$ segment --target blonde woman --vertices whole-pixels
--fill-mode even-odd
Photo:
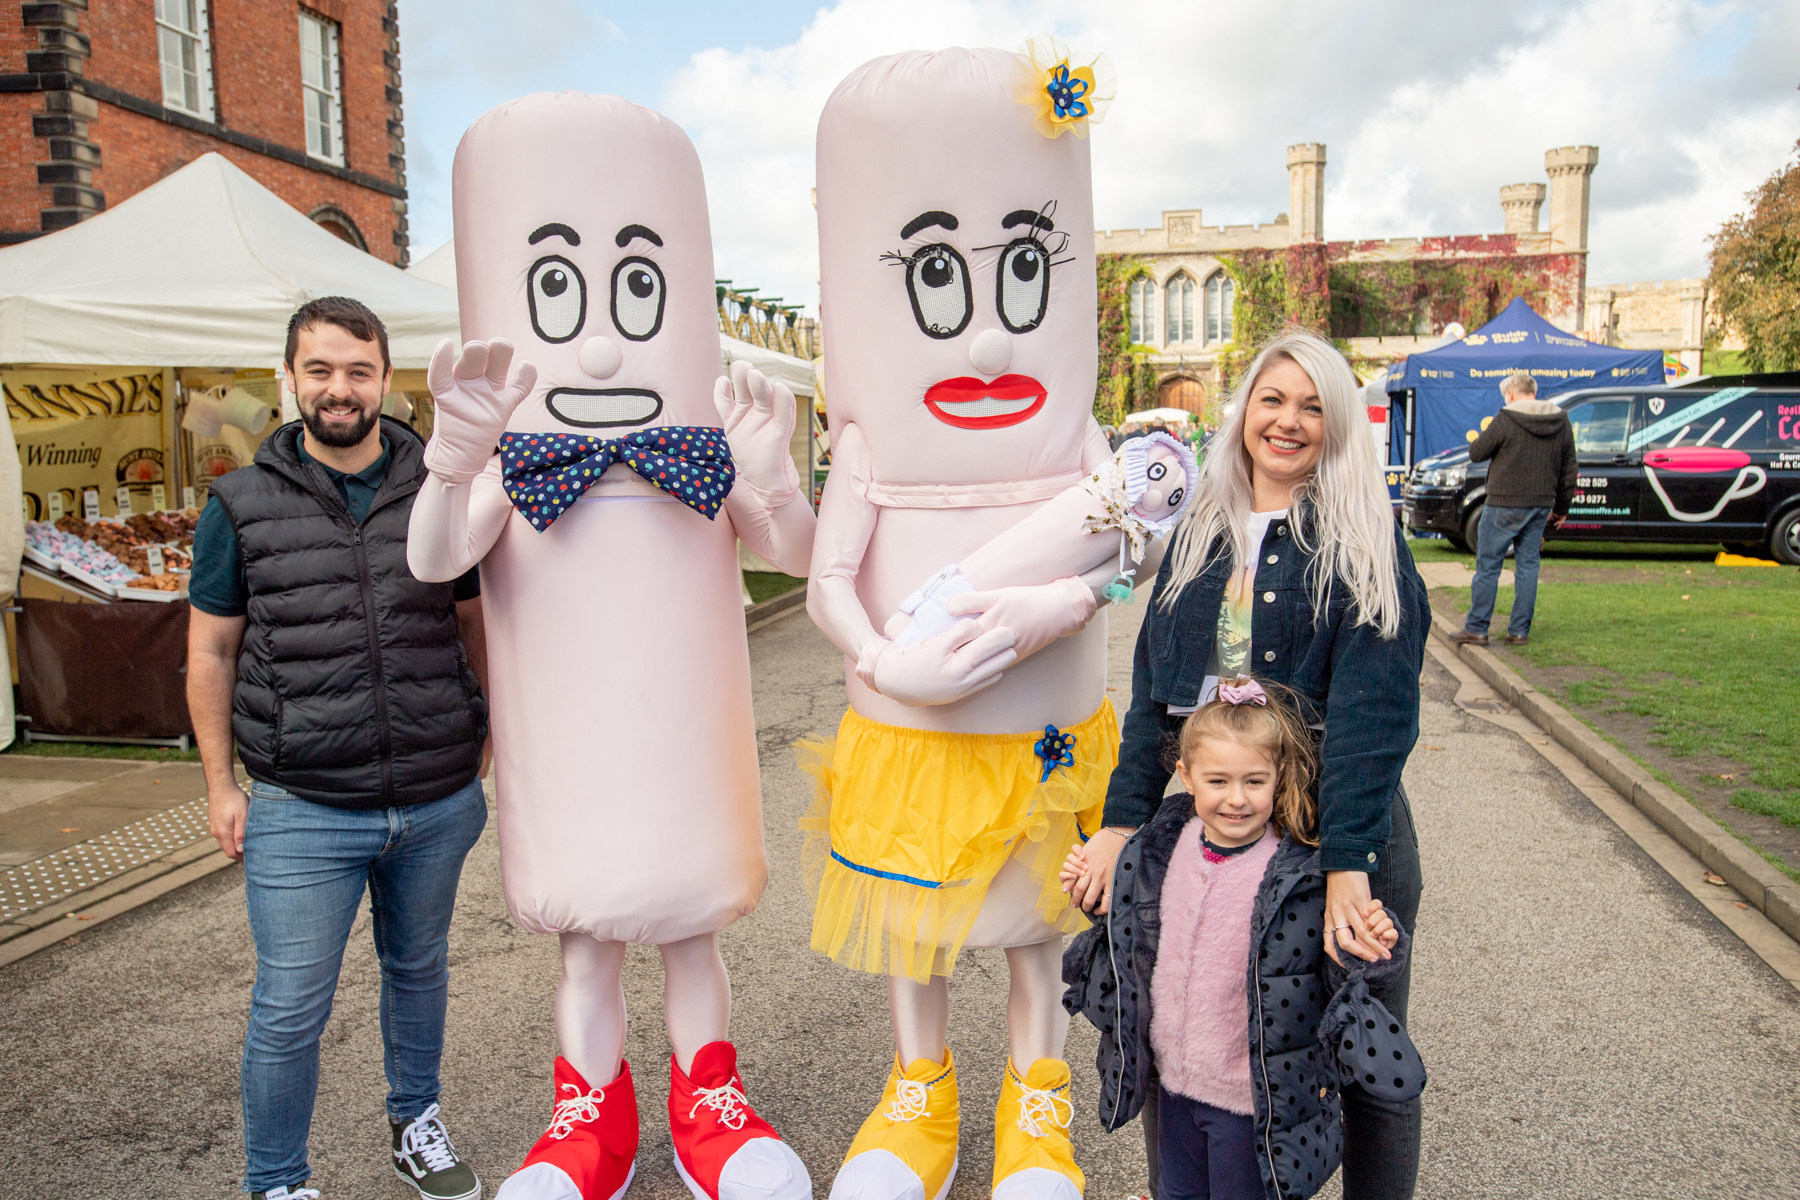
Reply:
[[[1420,671],[1429,618],[1428,598],[1390,508],[1355,377],[1330,343],[1308,332],[1288,330],[1266,345],[1253,362],[1203,465],[1196,498],[1162,565],[1136,648],[1130,709],[1124,721],[1119,763],[1110,779],[1102,828],[1084,850],[1090,871],[1072,885],[1072,896],[1088,910],[1105,911],[1115,862],[1127,839],[1156,813],[1168,784],[1183,717],[1215,697],[1219,680],[1247,673],[1288,686],[1309,706],[1308,721],[1321,739],[1318,805],[1322,865],[1327,873],[1325,929],[1312,931],[1335,960],[1348,953],[1372,962],[1382,955],[1362,915],[1376,898],[1408,929],[1414,928],[1421,884],[1417,841],[1400,774],[1417,737]],[[1344,1093],[1344,1194],[1347,1200],[1412,1196],[1419,1156],[1419,1101],[1391,1102],[1351,1088]],[[1404,1023],[1410,971],[1371,991]],[[1146,1106],[1145,1135],[1154,1148],[1156,1113]]]

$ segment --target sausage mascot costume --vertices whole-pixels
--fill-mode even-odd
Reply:
[[[969,579],[952,560],[993,562],[1009,531],[1113,461],[1092,413],[1097,367],[1095,246],[1087,127],[1110,88],[1103,63],[1077,64],[1058,46],[1034,43],[1024,55],[989,49],[900,54],[865,64],[841,83],[821,114],[817,150],[817,203],[833,461],[820,512],[808,612],[844,654],[850,706],[833,740],[800,745],[801,764],[819,777],[819,802],[806,819],[814,946],[848,967],[887,975],[897,1054],[880,1101],[855,1138],[831,1189],[834,1200],[941,1200],[958,1164],[957,1068],[947,1043],[947,978],[962,947],[1004,948],[1010,966],[1009,1048],[994,1130],[995,1200],[1079,1200],[1086,1182],[1074,1159],[1060,964],[1062,936],[1087,924],[1058,888],[1057,868],[1071,844],[1096,830],[1119,741],[1115,713],[1105,697],[1107,638],[1099,601],[1130,596],[1129,574],[1114,563],[1006,586]],[[906,628],[935,598],[952,620],[942,632],[908,638]],[[1145,499],[1150,508],[1182,503],[1170,488]],[[1144,464],[1139,468],[1168,474],[1170,459]]]
[[[626,1025],[620,974],[627,942],[657,945],[665,966],[665,1016],[672,1049],[669,1112],[677,1169],[697,1200],[807,1200],[812,1186],[801,1161],[749,1104],[728,1037],[730,990],[717,933],[756,906],[767,877],[736,540],[796,575],[806,570],[814,524],[787,450],[795,412],[792,394],[740,365],[721,380],[709,221],[700,163],[690,141],[672,120],[613,96],[536,94],[492,109],[468,130],[455,154],[453,204],[463,350],[442,343],[428,370],[437,418],[409,534],[409,563],[422,580],[447,580],[480,563],[485,612],[504,891],[512,917],[528,930],[559,936],[563,968],[555,999],[554,1109],[546,1132],[499,1194],[506,1200],[615,1200],[630,1184],[639,1131],[631,1071],[621,1057]]]

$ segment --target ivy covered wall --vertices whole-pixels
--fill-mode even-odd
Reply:
[[[1154,368],[1145,359],[1151,347],[1133,345],[1130,340],[1129,307],[1129,285],[1137,278],[1151,275],[1148,265],[1141,259],[1126,254],[1099,254],[1097,258],[1099,367],[1093,410],[1098,423],[1116,426],[1129,412],[1155,406],[1158,382]]]
[[[1543,314],[1579,312],[1585,278],[1584,254],[1519,254],[1508,234],[1480,237],[1422,239],[1412,257],[1375,257],[1391,250],[1390,242],[1302,243],[1282,249],[1248,249],[1219,255],[1236,286],[1236,341],[1218,357],[1223,379],[1231,381],[1247,366],[1256,349],[1286,325],[1296,325],[1323,333],[1340,342],[1351,338],[1437,335],[1453,321],[1472,331],[1495,317],[1517,296]]]
[[[1372,241],[1303,243],[1276,249],[1256,248],[1215,252],[1234,285],[1234,340],[1216,352],[1217,382],[1229,388],[1252,360],[1256,349],[1290,324],[1313,330],[1336,340],[1359,368],[1385,365],[1385,360],[1363,362],[1346,343],[1353,338],[1435,336],[1454,321],[1471,331],[1493,319],[1514,297],[1522,297],[1538,312],[1550,317],[1581,312],[1585,274],[1585,254],[1522,254],[1515,235],[1425,238],[1413,244]],[[1098,421],[1115,424],[1125,413],[1157,404],[1158,372],[1148,360],[1155,348],[1130,344],[1128,288],[1133,279],[1151,274],[1146,260],[1128,255],[1099,255],[1100,367],[1094,410]]]
[[[1521,297],[1540,314],[1580,312],[1584,269],[1584,255],[1494,253],[1495,244],[1515,239],[1491,235],[1485,238],[1426,239],[1434,256],[1391,259],[1353,257],[1382,247],[1382,243],[1331,243],[1328,247],[1329,331],[1334,338],[1436,335],[1454,321],[1472,331],[1497,316],[1513,299]]]

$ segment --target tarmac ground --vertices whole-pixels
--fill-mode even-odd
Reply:
[[[1776,975],[1518,737],[1455,708],[1456,681],[1428,658],[1420,744],[1407,770],[1426,870],[1409,1025],[1431,1075],[1425,1099],[1421,1197],[1800,1197],[1800,992]],[[225,1197],[237,1191],[243,1168],[237,1071],[255,962],[237,867],[211,876],[0,970],[0,1195],[12,1197]],[[788,750],[798,736],[833,730],[845,704],[840,657],[800,612],[750,634],[771,883],[758,911],[723,934],[735,988],[734,1034],[751,1099],[797,1149],[823,1197],[845,1148],[879,1093],[892,1053],[882,980],[846,971],[811,951],[795,824],[811,795]],[[493,822],[466,864],[451,942],[452,976],[443,1108],[457,1146],[493,1191],[542,1131],[550,1110],[551,998],[559,967],[554,940],[516,929],[502,903]],[[390,1172],[376,995],[378,979],[366,909],[353,931],[323,1052],[322,1080],[311,1140],[314,1185],[326,1199],[413,1196]],[[951,1200],[979,1200],[991,1185],[991,1114],[1004,1064],[1005,961],[998,951],[964,955],[952,980],[952,1033],[963,1096],[962,1166]],[[628,964],[629,1042],[644,1130],[633,1197],[678,1200],[688,1195],[671,1165],[666,1122],[667,1048],[659,1017],[661,977],[655,950],[633,947]],[[1145,1187],[1142,1141],[1135,1124],[1109,1136],[1096,1125],[1093,1030],[1075,1021],[1068,1052],[1076,1077],[1076,1144],[1092,1198],[1120,1199]],[[1113,699],[1123,713],[1140,605],[1111,613]]]

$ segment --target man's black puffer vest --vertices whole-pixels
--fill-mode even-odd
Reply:
[[[233,704],[233,732],[248,775],[318,803],[349,810],[401,806],[444,798],[475,778],[486,733],[486,704],[463,652],[450,583],[421,583],[407,567],[406,544],[412,499],[425,476],[422,441],[407,425],[383,416],[382,426],[392,457],[388,473],[360,527],[321,466],[298,458],[299,422],[284,425],[264,442],[250,467],[226,474],[212,486],[236,532],[247,583],[247,622]]]

